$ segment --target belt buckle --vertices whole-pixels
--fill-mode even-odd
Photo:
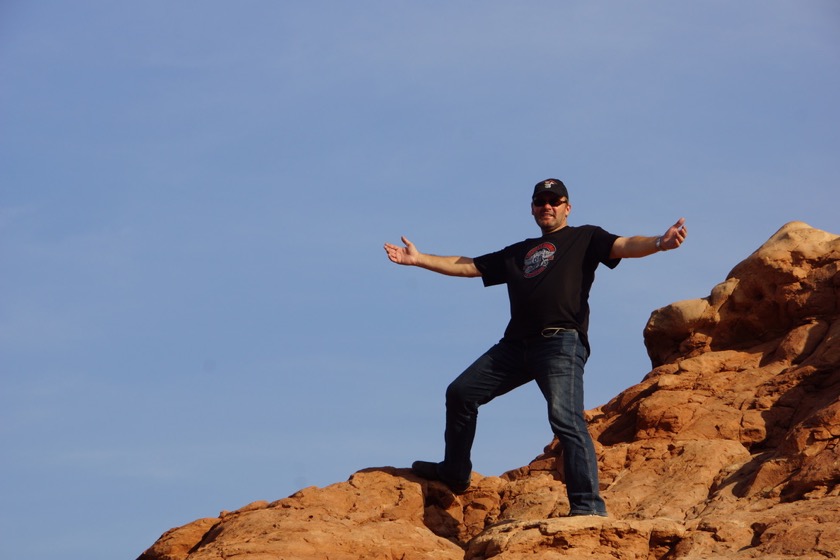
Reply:
[[[568,329],[563,328],[559,327],[554,327],[550,328],[546,328],[541,331],[541,336],[544,338],[551,338],[557,335],[558,333],[567,331]]]

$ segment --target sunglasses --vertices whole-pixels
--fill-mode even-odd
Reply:
[[[547,204],[551,205],[553,207],[557,207],[563,204],[568,202],[568,201],[559,197],[540,197],[532,200],[532,204],[536,207],[541,207]]]

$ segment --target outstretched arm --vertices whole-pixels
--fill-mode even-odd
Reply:
[[[440,256],[422,253],[404,236],[400,237],[405,247],[385,243],[384,248],[388,257],[392,262],[403,265],[416,266],[442,274],[453,276],[468,277],[478,277],[482,275],[476,267],[472,258],[459,256]]]
[[[683,242],[687,235],[687,230],[684,218],[680,218],[677,222],[666,231],[662,236],[656,237],[635,236],[631,237],[620,237],[614,242],[610,256],[612,258],[635,258],[644,257],[660,251],[664,251],[678,248]]]

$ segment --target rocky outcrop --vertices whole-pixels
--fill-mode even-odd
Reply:
[[[354,473],[349,480],[323,488],[306,488],[283,500],[253,503],[241,509],[194,522],[167,532],[138,560],[305,559],[494,559],[499,560],[576,558],[621,560],[840,558],[840,252],[840,237],[794,222],[783,227],[704,298],[675,303],[652,313],[643,335],[654,368],[642,381],[587,415],[599,454],[602,489],[611,517],[563,517],[568,509],[563,482],[561,452],[553,441],[532,463],[498,477],[475,476],[469,492],[458,497],[438,483],[420,480],[404,469],[376,468]]]

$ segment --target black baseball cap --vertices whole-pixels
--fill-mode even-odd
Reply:
[[[540,193],[550,193],[560,197],[569,198],[568,192],[563,182],[557,179],[551,178],[539,182],[535,186],[534,191],[532,196],[532,200],[537,197]]]

